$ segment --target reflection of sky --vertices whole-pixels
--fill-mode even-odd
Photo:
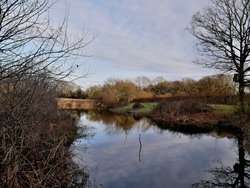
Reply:
[[[107,126],[113,126],[104,124],[100,121],[92,122],[85,117],[87,116],[82,116],[83,123],[94,127],[95,136],[89,140],[82,140],[82,142],[76,144],[78,148],[86,144],[88,147],[87,151],[88,155],[84,152],[76,151],[78,157],[83,156],[87,159],[90,171],[90,175],[95,179],[97,185],[101,184],[105,187],[110,188],[123,188],[127,187],[132,188],[145,187],[190,187],[192,183],[196,183],[208,176],[205,172],[215,166],[215,160],[220,160],[226,165],[230,165],[237,158],[235,154],[234,141],[226,138],[220,139],[215,137],[203,135],[196,137],[191,137],[183,134],[166,131],[160,132],[154,125],[149,129],[142,131],[144,127],[148,126],[145,121],[135,123],[134,127],[128,132],[126,141],[126,134],[121,132],[115,132],[111,135],[106,133]],[[141,154],[141,162],[139,162],[139,134],[141,134],[142,149]]]

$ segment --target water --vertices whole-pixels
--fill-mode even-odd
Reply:
[[[224,188],[227,183],[234,183],[238,178],[240,173],[232,167],[239,163],[239,156],[238,141],[237,137],[227,133],[217,133],[213,132],[205,134],[187,134],[161,129],[147,119],[136,120],[131,117],[103,114],[89,112],[81,115],[81,122],[91,128],[90,132],[94,135],[86,139],[78,139],[75,143],[75,160],[80,167],[87,166],[89,172],[93,187],[116,188],[145,188],[149,187],[158,188],[173,187],[182,188],[196,186],[205,187],[203,180],[210,180],[210,187],[216,187],[216,183],[224,183]],[[249,182],[246,177],[243,182],[247,185]],[[248,158],[248,153],[244,151],[244,157]],[[246,163],[244,159],[243,169],[246,169]],[[216,168],[220,169],[217,174]]]

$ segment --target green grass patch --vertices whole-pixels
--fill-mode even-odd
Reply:
[[[127,104],[127,105],[116,108],[114,109],[116,110],[123,111],[127,111],[132,109],[133,108],[133,104],[135,103],[131,103]]]
[[[128,112],[137,113],[148,113],[152,111],[154,107],[158,105],[159,104],[155,102],[153,103],[142,103],[140,104],[144,106],[143,107],[138,109],[133,109],[133,107],[134,103],[130,103],[124,106],[113,109],[113,111],[124,113]]]
[[[209,104],[208,106],[212,107],[214,110],[224,112],[232,112],[238,108],[238,106],[236,105],[232,105],[218,104]]]
[[[238,105],[233,105],[217,104],[209,104],[208,106],[212,107],[214,110],[224,112],[232,112],[240,108],[240,106]],[[250,106],[245,106],[245,110],[247,111],[250,111]]]

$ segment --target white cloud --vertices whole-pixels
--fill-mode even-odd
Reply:
[[[112,74],[110,70],[114,69],[119,72],[121,78],[135,71],[151,74],[163,74],[164,72],[177,78],[186,77],[195,74],[199,75],[201,68],[191,63],[195,56],[193,48],[193,38],[185,29],[189,24],[192,15],[206,5],[207,1],[193,0],[159,0],[155,1],[147,0],[119,0],[121,1],[113,0],[106,1],[100,0],[65,0],[60,2],[58,6],[61,7],[57,11],[57,15],[62,15],[65,1],[69,4],[70,14],[69,20],[72,31],[76,32],[81,29],[83,25],[92,32],[98,34],[97,38],[91,46],[87,48],[87,52],[94,55],[92,61],[94,69],[100,69],[104,73],[95,76],[100,80],[105,80],[105,75]]]

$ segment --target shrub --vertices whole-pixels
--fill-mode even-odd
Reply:
[[[132,108],[135,109],[139,109],[145,107],[140,103],[135,103]]]
[[[87,175],[77,167],[71,159],[71,154],[68,147],[71,144],[77,133],[76,124],[77,119],[67,112],[57,110],[56,95],[56,84],[45,76],[39,75],[39,77],[33,77],[18,79],[13,78],[1,83],[0,112],[0,178],[1,186],[6,187],[73,187],[82,186],[86,183]]]
[[[182,101],[176,101],[168,102],[164,102],[157,106],[154,110],[154,112],[158,112],[172,114],[170,113],[181,114],[199,113],[201,112],[211,112],[212,110],[212,108],[201,102],[199,102],[191,100],[184,100]]]
[[[189,100],[183,100],[185,101],[180,101],[164,102],[159,105],[154,109],[153,110],[150,115],[154,121],[163,121],[176,124],[197,124],[198,127],[200,123],[203,123],[210,119],[208,118],[213,118],[213,117],[212,113],[208,114],[210,112],[212,112],[212,108],[207,106],[207,105],[200,102]]]
[[[105,92],[103,93],[102,93],[101,97],[101,101],[103,105],[107,108],[111,108],[116,106],[117,104],[117,97],[112,93]]]

